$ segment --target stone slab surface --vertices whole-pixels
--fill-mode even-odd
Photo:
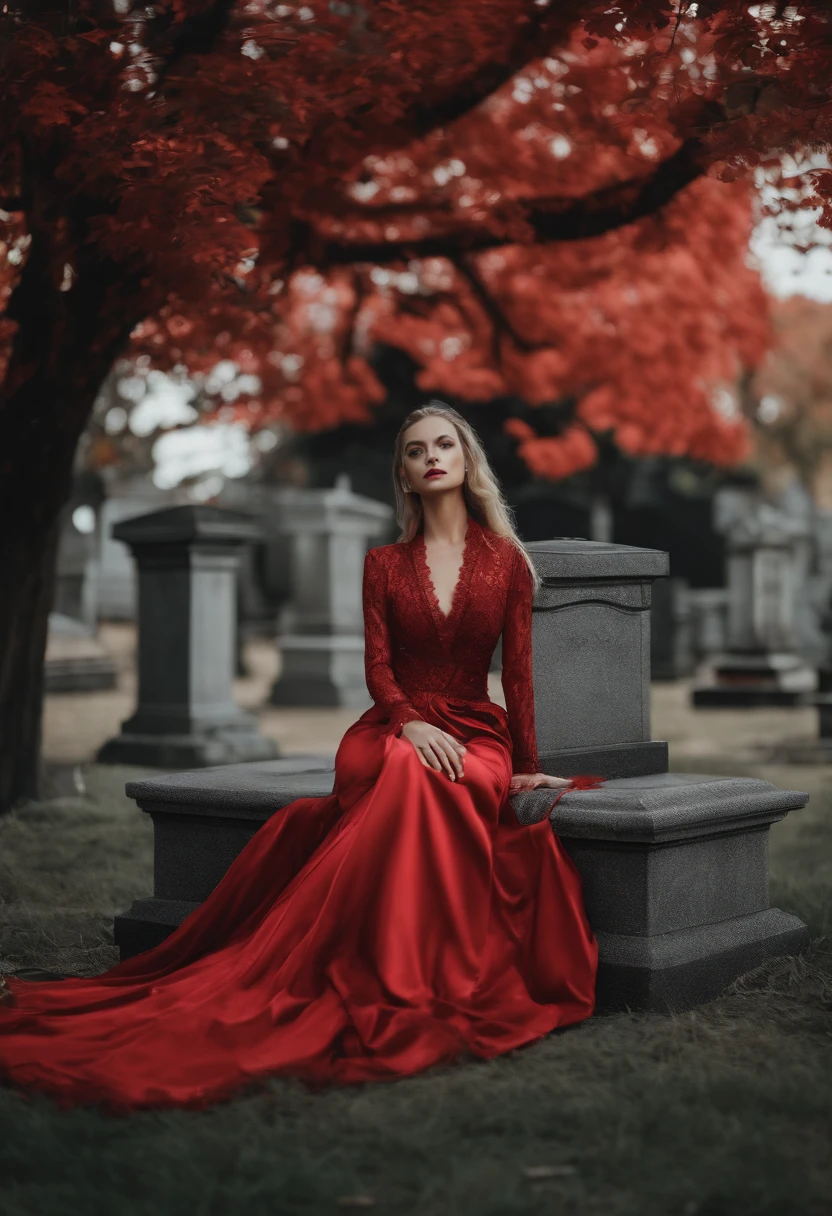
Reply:
[[[669,842],[715,833],[721,834],[734,825],[738,831],[768,824],[807,804],[808,794],[801,791],[781,790],[764,780],[695,774],[666,773],[612,780],[598,789],[567,792],[552,810],[550,818],[556,832],[565,837],[584,837],[650,843]],[[521,823],[534,823],[545,817],[555,795],[551,790],[536,790],[516,796],[512,804]]]
[[[532,542],[526,545],[543,580],[579,579],[583,580],[657,578],[669,574],[669,556],[665,551],[571,538]]]
[[[246,513],[207,505],[195,505],[187,504],[168,508],[119,521],[112,527],[112,535],[115,539],[131,546],[210,543],[236,545],[261,538],[262,530],[256,518]]]
[[[325,796],[332,792],[334,756],[330,755],[304,755],[257,762],[227,765],[169,774],[128,782],[125,788],[128,797],[135,799],[140,806],[152,809],[154,804],[174,805],[181,811],[186,811],[189,805],[232,815],[284,806],[297,797]]]

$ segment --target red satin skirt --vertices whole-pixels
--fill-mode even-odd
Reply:
[[[13,997],[0,1005],[0,1077],[17,1087],[49,1093],[63,1106],[95,1102],[113,1110],[205,1106],[267,1076],[288,1075],[316,1084],[395,1079],[456,1058],[497,1056],[592,1014],[598,948],[584,913],[579,874],[546,820],[532,826],[519,825],[507,797],[512,755],[505,714],[499,707],[429,699],[421,714],[467,743],[464,778],[456,783],[424,766],[409,741],[384,733],[382,713],[374,707],[346,732],[337,755],[333,795],[301,799],[278,811],[261,827],[207,900],[164,942],[97,977],[50,982],[7,980]]]

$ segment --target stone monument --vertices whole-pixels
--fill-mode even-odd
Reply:
[[[96,560],[97,524],[96,506],[75,494],[61,516],[53,610],[50,614],[44,666],[44,688],[46,693],[83,692],[115,688],[117,675],[115,662],[97,639],[97,564]]]
[[[694,667],[690,591],[687,581],[681,578],[670,577],[658,580],[653,586],[651,612],[651,677],[653,681],[671,681],[690,675]]]
[[[666,745],[649,739],[649,613],[651,582],[667,570],[667,554],[594,542],[559,540],[529,546],[543,581],[533,616],[534,679],[539,752],[544,769],[558,774],[597,773],[610,778],[600,789],[566,793],[551,811],[552,791],[530,791],[515,798],[513,804],[520,823],[533,823],[547,815],[581,873],[588,916],[599,941],[598,1008],[677,1011],[712,998],[736,977],[770,957],[796,951],[808,940],[804,924],[796,917],[769,906],[767,856],[769,825],[808,801],[801,791],[782,791],[761,780],[668,773]],[[323,762],[240,764],[131,782],[126,790],[153,819],[155,846],[154,894],[115,919],[115,938],[124,958],[150,947],[171,932],[215,887],[231,862],[264,821],[297,797],[330,794],[334,775]]]
[[[177,506],[118,523],[113,534],[131,548],[138,570],[138,704],[134,715],[122,724],[121,733],[103,746],[98,757],[101,762],[138,764],[170,768],[272,758],[278,753],[275,742],[259,734],[255,718],[235,704],[232,693],[235,656],[236,577],[240,548],[259,535],[255,521],[246,515],[210,506]]]
[[[801,538],[783,514],[761,503],[754,511],[736,519],[727,535],[727,579],[729,598],[726,652],[715,661],[713,683],[693,689],[693,705],[709,707],[767,705],[793,706],[802,703],[815,686],[815,673],[797,652],[795,629],[798,543]]]
[[[389,506],[353,493],[346,478],[341,477],[334,488],[318,490],[283,489],[278,498],[279,527],[290,543],[291,598],[281,615],[278,637],[283,669],[272,690],[271,701],[275,705],[314,706],[348,706],[363,709],[369,705],[363,670],[364,650],[362,600],[363,559],[371,540],[390,532],[395,518]]]

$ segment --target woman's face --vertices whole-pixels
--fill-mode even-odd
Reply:
[[[413,425],[405,432],[403,448],[403,481],[410,483],[411,489],[423,497],[442,493],[461,487],[465,478],[465,454],[455,426],[450,420],[437,415],[429,415]]]

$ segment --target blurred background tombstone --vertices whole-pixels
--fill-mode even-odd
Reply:
[[[97,599],[99,619],[115,621],[132,621],[136,620],[137,600],[136,569],[128,547],[115,535],[114,529],[122,522],[152,511],[187,501],[186,493],[175,490],[158,489],[149,478],[143,476],[111,482],[111,494],[101,504],[99,518],[97,564]]]
[[[364,679],[364,654],[362,596],[363,559],[371,543],[390,531],[395,516],[389,506],[353,493],[347,476],[339,477],[333,489],[285,489],[275,496],[279,509],[277,528],[289,542],[291,598],[281,613],[278,638],[283,668],[271,691],[271,702],[277,705],[317,705],[365,708],[370,704]]]
[[[162,767],[208,765],[275,757],[277,744],[259,733],[256,720],[233,701],[238,561],[242,547],[259,537],[258,525],[250,516],[211,506],[177,506],[118,523],[114,530],[116,538],[129,546],[138,566],[139,604],[138,627],[138,704],[134,715],[122,724],[121,734],[106,743],[98,754],[101,762],[143,764]]]
[[[714,663],[713,682],[693,690],[694,706],[799,705],[816,685],[816,675],[797,650],[796,605],[805,585],[806,526],[763,502],[730,500],[726,521],[728,608],[726,650]]]
[[[651,679],[663,681],[679,679],[691,674],[694,664],[692,633],[692,618],[689,588],[685,579],[669,577],[655,580],[652,590],[651,623]]]
[[[116,665],[97,638],[97,577],[98,513],[101,490],[92,477],[76,478],[71,498],[61,514],[56,576],[54,607],[50,615],[44,669],[45,689],[46,693],[92,691],[114,688],[116,682]]]
[[[728,589],[722,587],[690,588],[687,594],[688,609],[690,616],[690,631],[694,662],[708,661],[725,650],[727,643]]]

